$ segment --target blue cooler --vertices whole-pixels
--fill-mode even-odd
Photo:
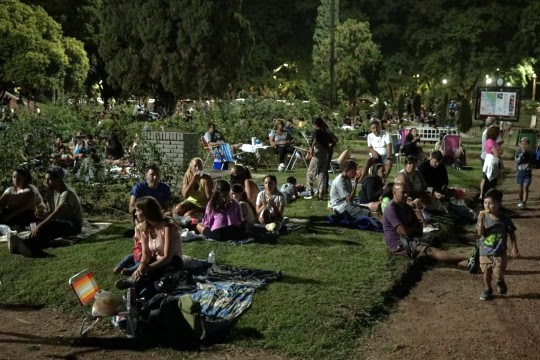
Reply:
[[[213,169],[216,170],[227,170],[228,168],[228,164],[226,161],[223,165],[223,168],[222,165],[222,161],[219,159],[214,159],[213,165]]]

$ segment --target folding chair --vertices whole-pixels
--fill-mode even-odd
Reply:
[[[442,148],[443,157],[442,162],[445,165],[452,165],[455,161],[455,155],[457,151],[461,145],[461,140],[460,135],[445,135],[443,139]]]
[[[81,336],[86,336],[90,329],[96,325],[101,318],[92,316],[90,308],[88,305],[93,301],[96,294],[100,289],[92,273],[86,269],[69,278],[69,284],[76,295],[84,313],[84,317],[81,323],[79,332]],[[85,327],[86,322],[94,320],[89,326]]]
[[[203,148],[206,154],[206,158],[203,163],[203,166],[205,166],[208,160],[211,158],[213,159],[214,157],[213,149],[209,146],[203,135],[200,139],[203,146]],[[215,147],[214,148],[215,150]]]
[[[295,147],[295,149],[289,160],[285,169],[285,171],[289,170],[293,170],[294,167],[298,159],[302,159],[307,168],[308,167],[308,163],[307,162],[306,157],[308,150],[299,147]]]

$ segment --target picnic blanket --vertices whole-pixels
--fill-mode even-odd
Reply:
[[[60,238],[55,239],[54,241],[62,241],[66,242],[70,244],[74,244],[106,229],[111,225],[111,223],[105,222],[99,222],[91,223],[85,220],[82,227],[81,233],[78,235]],[[7,242],[7,233],[3,232],[0,238],[0,242]],[[28,231],[24,231],[16,233],[23,238],[28,236],[30,232]]]
[[[270,240],[276,241],[280,234],[285,234],[299,229],[304,226],[300,224],[286,223],[280,231],[268,232],[263,224],[255,224],[250,232],[247,233],[245,239],[223,241],[221,242],[237,245],[248,244],[254,242],[266,242]],[[216,241],[216,240],[208,238],[187,229],[180,230],[182,243],[198,241]]]
[[[186,330],[176,304],[182,295],[188,294],[196,301],[200,303],[200,314],[203,318],[206,337],[217,335],[226,327],[231,325],[250,308],[255,290],[271,282],[282,279],[282,272],[244,268],[238,268],[222,264],[211,264],[205,261],[187,256],[183,256],[184,268],[190,280],[181,284],[175,289],[166,294],[160,293],[143,303],[138,318],[138,322],[142,328],[137,330],[139,334],[151,334],[160,339],[164,336],[171,337],[175,342],[184,340],[187,336]],[[159,334],[165,330],[167,334]]]
[[[338,215],[337,213],[326,217],[326,219],[330,224],[340,226],[362,230],[369,230],[379,232],[383,232],[383,228],[381,223],[377,220],[366,216],[353,217],[346,212]]]

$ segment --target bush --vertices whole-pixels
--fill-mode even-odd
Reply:
[[[532,100],[528,99],[530,100],[522,100],[521,103],[520,114],[523,115],[535,115],[535,114],[540,112],[540,102]]]
[[[418,116],[420,115],[421,107],[422,104],[420,95],[417,92],[414,97],[412,106],[415,115]]]
[[[405,110],[405,98],[403,94],[400,94],[398,99],[397,112],[400,119],[403,117],[403,114]]]

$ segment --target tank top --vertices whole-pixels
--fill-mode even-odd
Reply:
[[[201,208],[205,208],[209,200],[209,199],[206,195],[206,181],[202,181],[202,178],[199,182],[199,184],[198,189],[194,190],[192,190],[190,195],[186,200]]]

